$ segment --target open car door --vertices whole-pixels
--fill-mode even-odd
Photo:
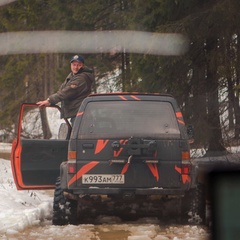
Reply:
[[[18,125],[17,138],[12,142],[11,162],[12,170],[16,186],[18,190],[31,189],[51,189],[55,188],[55,183],[57,178],[60,174],[60,165],[62,162],[67,160],[68,146],[68,141],[71,130],[71,126],[67,119],[60,119],[60,108],[57,106],[52,106],[40,109],[36,104],[24,103],[21,107]]]

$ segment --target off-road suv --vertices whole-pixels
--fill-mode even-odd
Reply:
[[[13,143],[12,158],[12,167],[15,180],[18,189],[34,189],[55,188],[53,207],[53,224],[60,225],[71,223],[76,224],[82,221],[88,221],[98,215],[113,214],[129,218],[137,216],[175,216],[180,212],[181,219],[189,218],[195,222],[199,216],[204,221],[205,209],[203,196],[196,182],[196,168],[190,161],[189,135],[180,110],[175,99],[171,95],[161,94],[113,93],[109,94],[93,94],[86,98],[81,105],[72,130],[67,120],[61,125],[60,135],[66,139],[31,139],[22,136],[24,131],[22,120],[29,119],[29,114],[35,114],[27,108],[37,106],[33,104],[24,104],[21,111],[19,124],[18,137]],[[47,136],[50,124],[45,120],[46,111],[40,110],[41,120],[38,125],[43,125],[43,131],[38,135],[43,138]],[[24,108],[27,113],[25,119]],[[62,130],[67,126],[66,132]],[[191,216],[187,215],[191,212]]]

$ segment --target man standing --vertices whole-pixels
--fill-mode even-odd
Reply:
[[[71,64],[71,73],[67,77],[57,92],[51,95],[45,100],[37,102],[38,106],[41,107],[47,106],[61,102],[61,118],[71,118],[72,125],[75,119],[76,114],[84,98],[86,98],[91,92],[91,87],[93,83],[94,79],[93,71],[84,65],[84,58],[79,55],[74,55],[70,62]]]

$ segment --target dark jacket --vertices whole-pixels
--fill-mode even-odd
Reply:
[[[77,74],[70,73],[60,87],[58,91],[54,94],[50,95],[48,99],[51,104],[55,104],[59,102],[61,102],[61,117],[64,118],[70,118],[75,117],[78,110],[84,98],[86,98],[91,92],[91,87],[93,83],[94,79],[93,71],[90,69],[86,67],[82,68],[81,68]]]

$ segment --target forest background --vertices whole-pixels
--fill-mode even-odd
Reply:
[[[95,1],[79,0],[19,0],[0,6],[0,33],[26,31],[58,30],[85,31],[130,30],[160,33],[182,33],[189,39],[189,49],[184,55],[176,56],[163,56],[151,54],[140,54],[122,51],[114,53],[84,54],[87,66],[94,69],[96,79],[93,91],[96,92],[99,86],[109,92],[117,90],[122,91],[170,93],[177,99],[184,116],[185,122],[193,125],[195,129],[195,141],[193,147],[204,148],[209,152],[222,152],[230,145],[238,144],[240,136],[240,107],[239,103],[240,77],[240,45],[238,37],[240,32],[239,26],[240,20],[240,0],[234,0],[123,0],[99,0]],[[14,54],[4,55],[0,54],[0,130],[4,130],[2,141],[11,141],[15,134],[13,126],[17,125],[19,109],[22,102],[35,102],[46,98],[52,93],[56,91],[70,71],[69,60],[73,54],[69,53]]]

